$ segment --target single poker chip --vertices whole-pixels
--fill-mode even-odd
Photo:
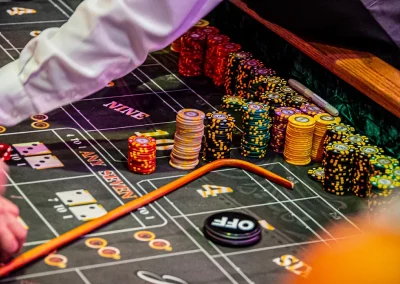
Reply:
[[[209,26],[210,22],[209,24],[209,21],[202,19],[198,21],[195,25],[195,27],[202,28]]]
[[[384,171],[384,169],[391,169],[397,167],[399,164],[399,160],[393,157],[385,155],[376,155],[372,157],[371,156],[370,162],[369,160],[370,165],[373,170],[377,170]]]
[[[370,144],[369,143],[369,139],[367,136],[363,136],[358,134],[351,134],[342,139],[343,142],[350,143],[354,145],[359,145],[361,146]]]
[[[36,129],[47,129],[50,125],[49,123],[42,121],[36,121],[32,123],[31,126]]]
[[[312,179],[320,182],[324,179],[325,175],[324,168],[322,167],[315,167],[313,168],[308,170],[308,176]]]
[[[86,246],[89,246],[87,247],[97,249],[107,246],[107,241],[105,239],[99,238],[90,238],[85,241]]]
[[[226,246],[239,247],[250,246],[256,244],[261,240],[262,234],[261,226],[255,218],[249,215],[238,212],[226,211],[228,212],[219,212],[207,218],[204,223],[204,230],[205,236],[211,241]]]
[[[0,133],[4,133],[6,130],[7,129],[3,126],[0,126]]]
[[[44,121],[48,120],[48,116],[44,114],[38,114],[36,115],[32,115],[31,118],[32,120],[37,121]]]
[[[397,166],[397,167],[389,169],[387,169],[385,170],[385,174],[388,175],[393,176],[396,181],[400,182],[400,166]]]

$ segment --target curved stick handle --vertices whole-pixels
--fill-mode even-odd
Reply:
[[[216,169],[223,167],[234,167],[244,169],[264,177],[289,189],[293,189],[294,185],[293,183],[265,169],[245,161],[234,159],[220,159],[207,164],[168,184],[137,199],[131,201],[109,212],[105,215],[84,224],[51,240],[28,251],[17,257],[4,266],[0,268],[0,278],[19,268],[20,268],[37,259],[48,254],[106,224],[154,201],[206,174]]]

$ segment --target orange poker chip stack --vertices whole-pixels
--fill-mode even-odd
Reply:
[[[146,174],[150,174],[154,172],[156,168],[156,141],[153,137],[139,136],[131,136],[128,140],[128,164],[129,170],[135,173]]]
[[[199,161],[198,157],[202,146],[202,140],[204,133],[204,122],[205,114],[201,111],[194,109],[183,109],[177,113],[176,120],[176,130],[174,138],[174,145],[172,149],[169,162],[172,167],[183,170],[189,170],[194,168],[198,165]]]
[[[218,45],[222,44],[223,43],[229,42],[230,38],[228,36],[224,35],[216,34],[218,35],[209,36],[207,40],[206,54],[204,68],[204,75],[210,78],[213,78],[215,67],[215,63],[217,59],[217,55],[216,53]]]
[[[225,82],[225,76],[228,65],[229,59],[230,54],[233,53],[240,51],[241,47],[239,44],[226,42],[228,43],[219,44],[216,51],[215,64],[215,69],[213,79],[213,83],[217,86],[223,86]]]
[[[340,117],[335,117],[330,115],[326,113],[321,113],[314,116],[315,122],[315,127],[313,139],[313,143],[311,155],[311,159],[316,162],[322,162],[324,153],[324,142],[326,134],[327,128],[330,125],[337,124],[341,121]]]
[[[296,114],[289,117],[286,133],[285,140],[284,153],[284,157],[287,162],[291,164],[300,166],[309,164],[311,161],[311,154],[313,139],[313,135],[315,127],[315,119],[308,115],[300,114]]]

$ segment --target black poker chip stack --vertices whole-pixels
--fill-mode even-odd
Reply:
[[[350,144],[339,141],[335,141],[330,143],[325,147],[324,152],[324,158],[322,162],[324,169],[324,178],[322,181],[324,191],[337,195],[347,195],[352,194],[354,161],[356,150],[354,146]]]
[[[240,63],[238,67],[238,71],[236,79],[236,95],[243,98],[247,99],[248,86],[253,72],[254,72],[258,69],[264,67],[263,63],[259,60],[255,59],[247,59],[249,60],[244,60],[240,61]]]
[[[260,95],[262,94],[259,90],[259,86],[261,82],[265,81],[272,76],[276,75],[276,71],[270,68],[263,67],[261,68],[255,69],[250,75],[247,92],[245,97],[247,101],[260,101]]]
[[[217,213],[209,217],[205,220],[203,229],[205,237],[212,242],[223,246],[234,247],[245,247],[254,245],[262,239],[262,230],[260,225],[256,219],[249,215],[238,212],[233,212],[230,211],[224,212]]]
[[[219,111],[217,112],[207,113],[205,121],[205,131],[203,155],[203,160],[209,162],[219,159],[230,158],[230,153],[233,135],[233,129],[235,126],[235,119],[231,115],[226,112]]]
[[[269,110],[271,118],[272,116],[273,118],[275,113],[274,110],[278,108],[283,107],[286,105],[285,100],[286,98],[284,93],[274,92],[266,92],[260,95],[260,102],[269,106],[270,108]]]
[[[339,124],[328,125],[324,142],[324,146],[328,145],[330,143],[335,141],[339,141],[344,139],[355,131],[354,127],[347,125],[343,123],[339,123]]]
[[[368,182],[370,175],[369,160],[374,156],[383,153],[383,149],[373,145],[357,145],[357,152],[355,158],[354,166],[353,183],[352,190],[354,195],[363,198],[368,196]]]
[[[238,74],[239,65],[241,61],[250,59],[252,58],[252,54],[248,52],[243,51],[239,51],[239,52],[232,53],[229,55],[228,62],[225,75],[225,83],[224,81],[225,94],[231,96],[235,96],[236,94],[236,78]]]

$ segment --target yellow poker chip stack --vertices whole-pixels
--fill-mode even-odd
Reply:
[[[204,134],[204,122],[205,114],[201,111],[194,109],[183,109],[177,113],[176,122],[176,130],[174,140],[174,145],[172,149],[169,162],[172,167],[183,170],[189,170],[194,168],[198,165],[199,161],[198,157],[202,146],[202,138]]]
[[[286,161],[291,164],[300,166],[309,164],[311,161],[311,154],[313,138],[313,134],[315,129],[315,119],[308,115],[300,114],[296,114],[289,117],[289,121],[287,127],[285,141],[284,153],[283,154]]]
[[[314,133],[313,139],[313,143],[311,155],[311,159],[316,162],[321,162],[323,158],[324,148],[324,142],[326,134],[327,128],[330,125],[337,124],[341,121],[340,117],[335,117],[330,115],[326,113],[319,113],[321,114],[316,114],[314,117],[316,123]]]

